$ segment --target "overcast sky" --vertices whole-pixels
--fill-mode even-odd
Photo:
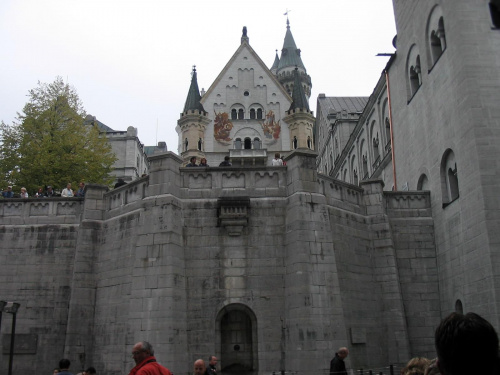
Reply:
[[[251,46],[269,67],[273,64],[276,49],[281,50],[286,30],[286,12],[288,8],[291,30],[312,83],[311,109],[316,111],[316,98],[320,92],[330,96],[370,96],[388,59],[375,54],[395,52],[391,42],[396,33],[391,0],[257,0],[249,1],[227,0],[187,0],[179,1],[157,0],[0,0],[0,49],[2,57],[0,68],[0,120],[11,124],[26,102],[28,90],[37,86],[37,82],[51,82],[59,75],[76,88],[87,112],[115,130],[125,130],[129,125],[138,128],[139,138],[146,145],[154,145],[158,141],[166,141],[169,150],[177,153],[177,135],[175,128],[186,99],[193,65],[197,67],[199,87],[207,90],[239,46],[243,26],[247,26]]]

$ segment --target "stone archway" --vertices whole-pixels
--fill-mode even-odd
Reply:
[[[221,371],[224,375],[245,375],[256,374],[258,365],[257,350],[257,324],[255,315],[252,310],[242,304],[230,304],[220,310],[216,320],[217,338],[217,345],[219,352],[219,360]]]

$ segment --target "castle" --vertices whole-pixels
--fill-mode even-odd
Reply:
[[[130,349],[139,339],[153,342],[157,358],[175,373],[190,373],[192,361],[215,353],[225,374],[268,374],[276,371],[326,374],[330,357],[339,346],[349,346],[348,368],[364,369],[404,363],[413,356],[434,357],[433,332],[442,317],[453,311],[477,311],[499,329],[497,271],[499,198],[498,187],[500,72],[500,18],[498,2],[455,0],[409,2],[394,0],[397,34],[396,49],[369,98],[335,98],[319,95],[315,118],[307,103],[311,83],[288,27],[282,52],[269,70],[250,46],[245,29],[238,49],[203,97],[198,90],[195,70],[178,126],[180,155],[165,151],[149,155],[146,175],[110,192],[104,186],[88,185],[85,198],[12,199],[0,201],[0,270],[2,299],[21,303],[16,327],[15,372],[49,372],[58,358],[69,357],[76,367],[93,364],[101,374],[123,374],[133,367]],[[10,318],[5,313],[2,322],[2,372],[8,364]],[[184,168],[190,156],[207,157],[212,168]],[[287,166],[269,166],[269,151],[284,153]],[[230,167],[215,167],[228,153],[234,164]]]

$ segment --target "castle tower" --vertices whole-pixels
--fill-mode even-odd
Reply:
[[[270,69],[277,77],[279,81],[290,95],[292,95],[295,82],[294,72],[296,67],[298,68],[299,77],[299,81],[303,88],[307,99],[310,98],[312,85],[310,76],[307,73],[300,56],[301,50],[297,48],[291,32],[288,17],[287,20],[287,29],[281,54],[277,68],[275,68],[277,58],[277,54],[272,68]]]
[[[309,108],[308,100],[303,88],[301,78],[304,76],[299,73],[299,69],[297,66],[294,72],[293,71],[294,81],[292,96],[293,101],[283,120],[289,124],[291,145],[290,146],[291,149],[305,148],[313,150],[314,148],[313,127],[314,129],[315,118]]]
[[[194,156],[198,159],[205,157],[204,146],[204,139],[206,127],[211,121],[207,113],[200,102],[201,97],[198,86],[196,69],[193,67],[191,83],[183,111],[180,116],[177,130],[180,135],[179,150],[185,164],[188,163],[190,158]]]

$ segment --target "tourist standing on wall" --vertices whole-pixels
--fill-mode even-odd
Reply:
[[[275,153],[275,157],[272,161],[272,166],[282,166],[283,164],[283,160],[281,158],[279,153]]]

